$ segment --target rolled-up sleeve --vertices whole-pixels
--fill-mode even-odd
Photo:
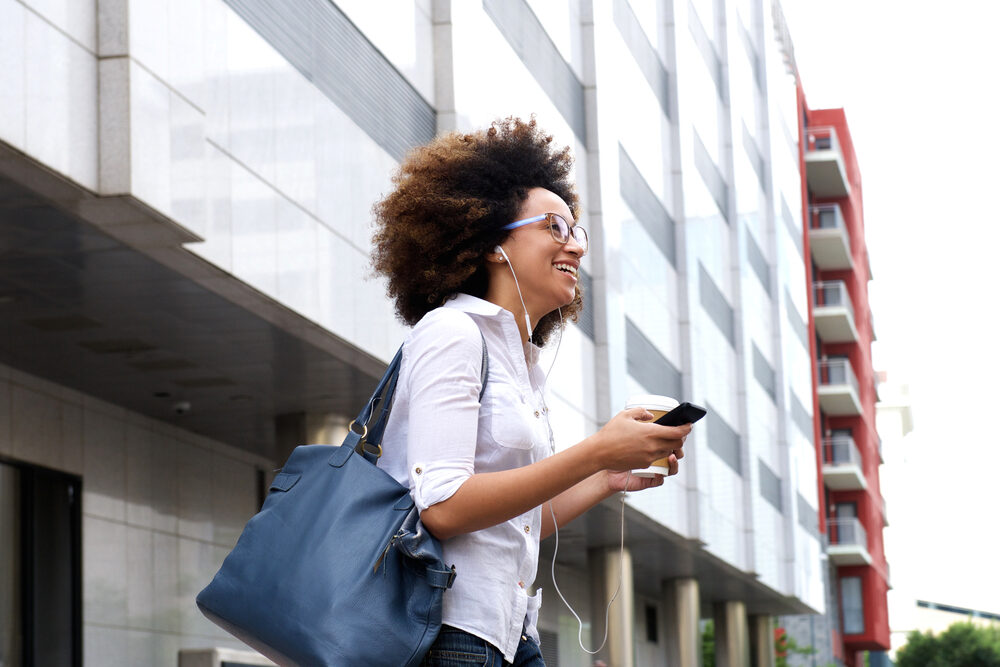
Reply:
[[[409,398],[407,452],[407,463],[414,502],[421,511],[452,496],[474,472],[481,390],[482,338],[478,328],[469,316],[457,310],[439,309],[418,324],[404,347],[403,368]]]

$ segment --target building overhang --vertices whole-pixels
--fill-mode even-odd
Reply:
[[[809,229],[811,255],[818,268],[823,271],[832,270],[843,270],[853,268],[853,262],[850,252],[849,241],[846,230],[842,227],[826,229]]]
[[[822,471],[824,483],[830,490],[863,490],[867,488],[867,482],[860,466],[855,463],[827,463],[823,464]]]
[[[824,343],[849,342],[859,342],[859,336],[851,309],[843,305],[814,305],[814,320],[817,333]]]
[[[862,414],[862,408],[858,394],[850,384],[844,383],[820,385],[818,391],[820,405],[824,412],[832,416],[857,416]]]
[[[199,238],[129,196],[99,197],[0,142],[0,362],[95,397],[273,459],[276,415],[299,413],[354,415],[367,399],[385,364],[182,247]]]
[[[872,558],[868,551],[864,546],[857,544],[830,544],[827,548],[827,553],[831,562],[838,566],[847,566],[872,565]]]

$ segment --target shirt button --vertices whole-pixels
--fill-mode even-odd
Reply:
[[[541,413],[537,410],[534,411],[534,415],[536,418],[540,417],[540,415]]]
[[[529,525],[525,525],[523,528],[524,532],[530,534],[530,527]]]
[[[418,475],[422,474],[422,468],[420,467],[416,467],[414,472]]]
[[[524,583],[523,581],[519,581],[518,584],[519,587],[523,589],[524,587]]]

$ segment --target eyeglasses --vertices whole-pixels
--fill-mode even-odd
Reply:
[[[588,252],[589,242],[586,230],[580,225],[571,225],[560,215],[553,213],[547,213],[513,222],[503,227],[504,230],[512,230],[525,225],[543,220],[547,221],[549,230],[552,237],[557,243],[566,244],[571,236],[582,247],[584,255]]]

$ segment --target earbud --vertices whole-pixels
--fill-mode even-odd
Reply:
[[[521,292],[515,272],[509,258],[501,246],[497,245],[494,250],[502,255],[510,270],[513,276],[515,284],[523,310],[525,323],[529,338],[532,333],[532,328],[529,316]]]

